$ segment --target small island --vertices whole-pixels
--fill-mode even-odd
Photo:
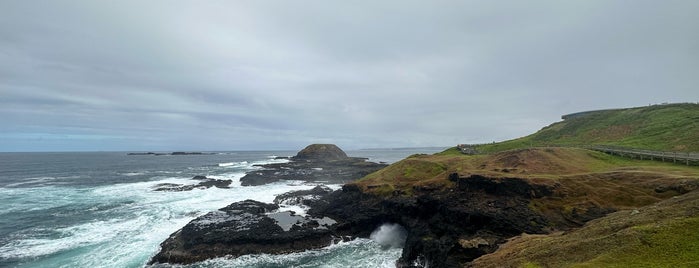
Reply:
[[[193,152],[189,152],[178,151],[174,152],[168,153],[163,153],[157,152],[159,153],[153,152],[135,152],[127,153],[127,155],[134,156],[143,156],[145,155],[158,156],[170,155],[174,156],[191,155],[213,155],[214,153]]]

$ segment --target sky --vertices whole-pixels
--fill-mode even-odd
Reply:
[[[0,0],[0,151],[55,151],[296,150],[312,143],[334,143],[345,149],[450,146],[461,143],[486,143],[525,136],[559,120],[561,115],[587,110],[644,106],[657,103],[699,102],[699,1],[616,1],[612,0],[566,1],[265,1],[42,1]]]

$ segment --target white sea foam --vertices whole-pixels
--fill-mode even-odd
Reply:
[[[30,258],[65,253],[69,255],[51,264],[57,267],[126,267],[141,266],[159,250],[159,244],[171,234],[196,217],[225,206],[233,202],[249,199],[271,203],[276,195],[289,191],[309,189],[315,185],[309,184],[282,182],[254,187],[235,187],[228,189],[213,188],[179,192],[157,192],[152,190],[153,186],[162,183],[190,184],[195,182],[188,178],[164,178],[156,181],[118,184],[94,188],[63,188],[53,187],[1,189],[0,194],[7,194],[2,198],[32,196],[34,200],[25,205],[13,206],[12,210],[17,209],[46,208],[82,203],[121,204],[107,209],[110,216],[108,220],[94,220],[53,230],[53,236],[28,234],[0,247],[0,258]],[[72,257],[68,252],[76,250],[87,251]],[[0,208],[1,213],[12,213],[7,208]],[[228,176],[239,177],[241,173],[232,173]]]
[[[353,267],[382,268],[395,267],[395,261],[400,257],[401,249],[390,249],[386,250],[382,249],[380,245],[373,241],[368,239],[356,239],[352,241],[337,243],[324,248],[296,253],[274,255],[268,254],[260,254],[246,255],[235,258],[218,258],[209,260],[182,267],[234,267],[238,268],[259,267],[320,267],[324,268],[345,267]]]
[[[246,161],[242,161],[240,162],[234,162],[218,163],[218,166],[221,167],[243,167],[248,165],[248,162]]]
[[[369,235],[371,239],[379,244],[383,247],[388,248],[402,248],[405,242],[407,236],[407,232],[405,228],[398,224],[383,224]]]
[[[53,181],[57,179],[56,177],[33,177],[31,178],[26,178],[21,181],[22,182],[13,183],[5,185],[5,187],[16,187],[26,185],[40,185],[46,182],[48,182]]]
[[[124,173],[120,173],[120,175],[127,176],[137,176],[144,175],[147,173],[143,172],[128,172]]]

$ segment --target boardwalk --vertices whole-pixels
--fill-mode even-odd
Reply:
[[[610,154],[640,159],[643,160],[649,160],[664,161],[689,165],[699,165],[699,153],[670,152],[656,151],[617,147],[605,146],[594,146],[588,148],[590,149],[603,152]]]
[[[615,146],[607,146],[597,145],[595,146],[562,146],[565,147],[576,147],[599,151],[609,154],[643,160],[650,160],[676,163],[686,165],[699,165],[699,153],[693,152],[678,152],[656,151],[639,149],[627,148]],[[480,144],[460,144],[456,147],[463,153],[468,155],[481,154],[476,149]]]

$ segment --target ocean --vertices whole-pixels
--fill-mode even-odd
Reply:
[[[276,156],[293,156],[295,151],[236,151],[199,155],[128,155],[124,152],[24,153],[0,153],[0,267],[147,267],[148,260],[159,251],[159,245],[171,234],[196,217],[238,201],[250,199],[271,203],[276,195],[289,191],[309,189],[317,185],[298,181],[286,181],[260,186],[242,187],[238,181],[246,172],[258,169],[255,165],[279,162]],[[357,239],[349,242],[343,242],[320,249],[284,255],[249,255],[236,258],[218,258],[188,265],[154,265],[150,267],[392,267],[401,254],[401,248],[385,248],[372,239]],[[163,183],[196,184],[192,177],[202,175],[212,178],[234,180],[229,189],[211,188],[177,192],[154,191],[154,186]],[[434,153],[441,149],[422,149],[366,150],[348,151],[348,156],[367,157],[371,161],[392,163],[415,153]],[[299,211],[298,207],[281,208]],[[336,190],[341,185],[328,185]]]

